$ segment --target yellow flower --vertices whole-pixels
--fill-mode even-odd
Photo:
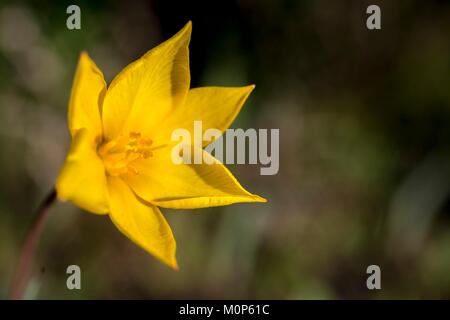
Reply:
[[[189,53],[188,48],[191,32],[191,21],[183,29],[170,39],[151,50],[120,72],[108,87],[100,70],[85,52],[81,54],[74,81],[69,104],[68,123],[72,141],[68,155],[57,180],[56,188],[59,199],[67,200],[92,213],[109,215],[116,227],[129,238],[148,252],[173,268],[177,268],[175,253],[176,245],[171,229],[158,208],[199,208],[226,205],[239,202],[266,202],[263,198],[246,191],[222,164],[174,164],[171,159],[171,132],[177,128],[191,128],[195,120],[203,121],[203,129],[214,128],[224,131],[234,119],[254,86],[233,88],[209,87],[190,89]],[[198,152],[211,159],[212,155],[199,148]]]

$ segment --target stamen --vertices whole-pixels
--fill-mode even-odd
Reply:
[[[130,172],[136,175],[140,174],[139,173],[139,172],[136,168],[131,165],[128,165],[127,167]]]
[[[148,150],[144,150],[142,153],[142,155],[144,158],[145,159],[146,159],[152,156],[153,155],[152,151]]]
[[[109,150],[113,148],[117,143],[115,140],[113,140],[106,143],[102,144],[98,150],[99,155],[102,156],[106,155],[109,151]]]
[[[143,137],[140,132],[129,132],[129,136],[120,136],[116,139],[105,143],[99,147],[98,152],[103,161],[108,174],[113,176],[117,176],[123,174],[139,174],[139,171],[131,164],[135,161],[141,159],[146,159],[153,156],[152,150],[157,149],[162,146],[152,148],[153,141],[147,137]]]
[[[138,132],[130,132],[129,136],[131,140],[132,139],[139,139],[141,136],[142,135]]]

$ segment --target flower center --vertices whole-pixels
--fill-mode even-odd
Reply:
[[[150,157],[153,155],[152,150],[152,140],[141,136],[141,133],[137,132],[130,132],[128,136],[121,135],[117,139],[106,142],[100,145],[98,149],[98,153],[104,164],[108,174],[112,176],[117,176],[128,173],[139,174],[138,170],[133,166],[133,162],[139,159],[145,159]]]

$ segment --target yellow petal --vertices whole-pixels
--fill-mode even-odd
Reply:
[[[242,87],[204,87],[192,89],[188,92],[187,98],[184,106],[176,108],[172,114],[161,124],[159,129],[151,134],[153,141],[169,141],[173,130],[177,128],[184,128],[190,131],[192,138],[194,121],[198,120],[202,121],[202,127],[203,131],[212,128],[218,129],[222,132],[228,128],[234,120],[248,97],[254,88],[254,85]],[[204,142],[205,145],[210,142]]]
[[[169,225],[158,208],[150,204],[145,203],[137,197],[127,185],[120,178],[114,177],[108,177],[108,181],[111,203],[111,209],[110,216],[113,222],[121,232],[134,242],[145,250],[171,267],[177,270],[177,264],[175,255],[176,249],[176,243]]]
[[[69,152],[57,179],[56,186],[58,197],[62,200],[67,200],[88,211],[99,214],[104,214],[109,211],[108,200],[108,192],[105,171],[102,160],[97,156],[95,139],[91,133],[86,129],[82,129],[75,132]]]
[[[173,164],[171,157],[171,147],[155,150],[153,157],[136,161],[133,165],[137,174],[129,174],[124,176],[125,180],[140,197],[160,207],[181,209],[182,208],[200,208],[225,205],[240,202],[266,202],[266,200],[245,190],[228,170],[211,155],[202,149],[195,149],[195,152],[203,154],[205,162],[201,164]],[[213,163],[215,164],[206,164],[206,162]]]
[[[82,128],[86,128],[96,137],[102,135],[101,108],[106,90],[106,84],[102,73],[92,60],[89,57],[87,53],[82,52],[80,56],[72,88],[71,95],[69,102],[68,122],[70,131],[72,138],[76,131]]]
[[[123,132],[136,131],[148,136],[147,132],[157,124],[178,105],[183,104],[190,85],[189,60],[188,46],[191,33],[191,23],[189,22],[184,28],[171,38],[148,52],[142,57],[125,68],[112,82],[106,94],[103,111],[103,124],[105,137],[110,141]]]

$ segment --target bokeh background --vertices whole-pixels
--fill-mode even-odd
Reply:
[[[26,296],[35,299],[170,298],[344,299],[349,298],[450,298],[450,5],[444,1],[354,1],[310,0],[176,1],[1,1],[0,8],[0,298],[5,298],[24,236],[39,202],[52,187],[69,145],[66,113],[71,84],[80,51],[87,50],[110,81],[124,66],[176,32],[190,19],[193,23],[193,35],[190,47],[192,86],[213,85],[236,86],[254,83],[258,86],[233,126],[244,128],[280,128],[280,170],[276,176],[259,176],[259,165],[230,166],[231,170],[248,189],[269,199],[269,204],[242,204],[210,209],[178,211],[163,210],[177,238],[180,272],[173,272],[140,249],[119,233],[108,218],[89,214],[68,203],[59,203],[53,207],[38,249],[32,277]],[[377,3],[382,9],[382,31],[369,31],[366,27],[366,7]],[[372,264],[380,265],[382,274],[382,290],[369,291],[366,287],[366,267]],[[82,291],[66,289],[66,267],[72,264],[80,265],[82,272]],[[80,5],[82,29],[71,31],[66,28],[66,7],[72,4]]]

